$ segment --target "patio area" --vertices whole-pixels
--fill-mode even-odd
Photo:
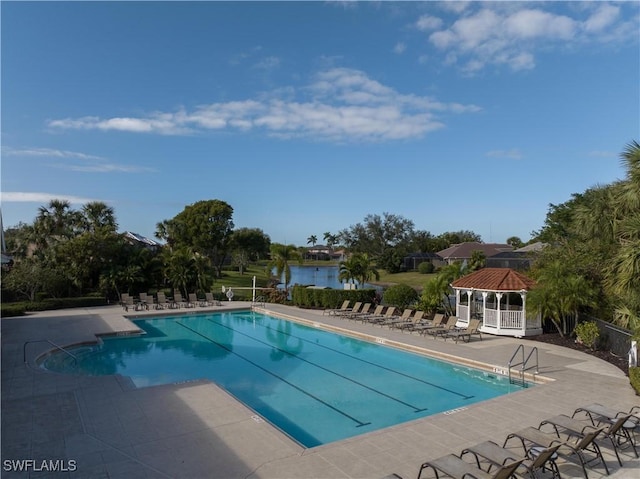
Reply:
[[[541,384],[512,394],[319,447],[306,450],[211,382],[202,380],[136,389],[128,378],[120,376],[85,377],[50,373],[33,367],[35,357],[53,347],[47,343],[31,343],[26,347],[27,365],[24,360],[24,343],[45,338],[61,346],[95,341],[95,334],[126,334],[135,329],[127,317],[155,316],[158,311],[125,312],[118,306],[42,312],[25,317],[2,319],[2,478],[248,478],[253,479],[310,478],[383,478],[394,473],[406,479],[417,477],[421,463],[490,439],[501,443],[508,434],[558,414],[571,414],[577,407],[596,402],[624,411],[640,403],[624,374],[614,366],[580,352],[523,339],[483,335],[483,341],[455,343],[328,316],[319,311],[267,304],[265,309],[285,317],[297,318],[335,330],[348,330],[351,334],[444,358],[502,371],[518,346],[538,348]],[[612,475],[606,476],[602,467],[589,469],[589,479],[639,477],[640,462],[629,449],[620,454],[624,465],[620,468],[610,447],[603,439],[600,444]],[[16,470],[17,461],[26,459],[56,465],[58,470]],[[579,464],[559,461],[562,478],[584,478]],[[196,308],[195,312],[250,307],[249,303],[225,302],[222,307]]]

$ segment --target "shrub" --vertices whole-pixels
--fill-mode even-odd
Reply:
[[[631,385],[634,389],[635,390],[637,395],[640,395],[640,367],[630,367],[629,370],[629,377]]]
[[[426,261],[421,263],[418,266],[418,272],[421,274],[429,274],[433,273],[435,269],[434,265],[430,262]]]
[[[337,308],[346,300],[353,302],[366,302],[373,303],[377,292],[373,289],[349,290],[323,289],[307,288],[296,284],[291,290],[292,303],[297,306],[305,308]]]
[[[597,324],[593,321],[579,323],[575,328],[575,331],[578,341],[586,346],[591,350],[595,349],[596,343],[600,334]]]
[[[411,305],[418,299],[418,292],[410,286],[405,284],[398,284],[388,288],[384,293],[383,298],[384,303],[390,306],[394,306],[400,309],[408,308]]]
[[[0,305],[1,309],[0,316],[4,318],[9,317],[24,316],[26,310],[25,303],[3,303]]]

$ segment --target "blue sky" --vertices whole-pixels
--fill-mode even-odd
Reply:
[[[393,213],[414,221],[415,228],[436,234],[463,229],[475,231],[486,242],[502,242],[514,234],[525,241],[542,226],[550,203],[566,202],[571,194],[624,177],[618,154],[640,133],[640,11],[638,2],[358,2],[63,2],[5,2],[1,3],[2,39],[2,213],[5,227],[34,220],[38,208],[54,198],[70,200],[75,209],[87,201],[102,200],[114,208],[120,228],[153,237],[156,223],[169,219],[197,200],[221,199],[233,206],[235,227],[259,227],[275,241],[305,245],[309,236],[339,231],[364,220],[367,214]]]

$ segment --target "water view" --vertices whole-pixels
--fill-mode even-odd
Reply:
[[[300,284],[301,285],[314,285],[320,287],[327,287],[335,289],[344,289],[344,284],[338,279],[339,275],[339,268],[337,265],[329,266],[305,266],[291,265],[291,278],[290,285]],[[360,285],[356,280],[355,284]],[[275,269],[273,273],[275,276]],[[284,287],[284,285],[279,286]]]

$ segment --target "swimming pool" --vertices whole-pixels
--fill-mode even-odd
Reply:
[[[71,348],[76,360],[61,352],[54,352],[44,358],[42,366],[53,371],[92,375],[119,374],[130,377],[136,386],[141,387],[206,378],[213,381],[305,447],[313,447],[430,415],[463,407],[520,389],[503,377],[497,377],[485,372],[364,341],[258,313],[244,311],[168,316],[135,320],[136,325],[147,333],[141,336],[105,338],[100,345]]]

